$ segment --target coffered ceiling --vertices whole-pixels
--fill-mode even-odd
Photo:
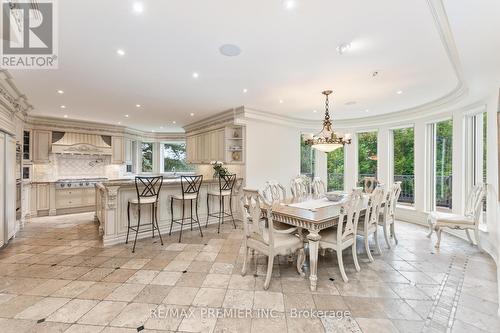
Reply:
[[[183,125],[222,111],[244,105],[253,109],[304,119],[321,119],[324,108],[322,89],[334,90],[332,109],[335,118],[344,119],[372,116],[414,108],[440,99],[456,90],[461,84],[472,85],[471,91],[478,94],[499,82],[498,70],[489,71],[477,56],[482,46],[487,64],[494,63],[500,54],[499,39],[481,33],[498,33],[500,8],[497,1],[448,0],[443,3],[438,0],[377,0],[299,0],[293,1],[271,0],[171,0],[167,1],[91,0],[59,0],[59,70],[10,71],[19,89],[25,93],[34,107],[33,114],[120,124],[148,131],[181,131]],[[238,56],[224,56],[219,48],[226,44],[236,45],[228,51],[242,51]],[[351,44],[341,56],[337,49],[342,44]]]

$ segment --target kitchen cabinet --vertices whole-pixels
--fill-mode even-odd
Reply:
[[[50,184],[48,183],[39,183],[41,184],[36,184],[36,210],[39,211],[49,210],[50,208]]]
[[[33,133],[33,155],[32,153],[34,163],[49,163],[49,155],[51,148],[52,136],[51,131],[41,130],[34,130]]]
[[[132,164],[133,156],[133,150],[132,145],[133,147],[133,142],[131,139],[125,138],[124,141],[124,163],[128,165],[130,165]]]
[[[221,161],[225,163],[236,164],[243,163],[243,153],[244,133],[242,127],[225,127],[214,130],[191,135],[188,134],[186,140],[186,159],[188,163],[203,164],[209,163],[212,161]]]
[[[74,189],[57,189],[55,197],[56,201],[55,205],[56,209],[60,209],[77,208],[90,206],[94,205],[95,201],[95,192],[94,188],[76,188]]]
[[[113,136],[112,139],[112,152],[111,163],[114,164],[123,164],[125,161],[125,159],[124,138],[123,137]]]

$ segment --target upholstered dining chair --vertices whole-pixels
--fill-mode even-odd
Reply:
[[[339,217],[338,223],[336,227],[326,229],[320,232],[321,239],[319,243],[320,249],[330,249],[335,251],[337,255],[337,259],[342,278],[344,282],[349,282],[344,268],[342,252],[350,246],[352,250],[352,254],[356,270],[360,272],[360,267],[358,261],[356,247],[356,236],[361,207],[363,202],[362,193],[362,187],[354,188],[349,195],[346,201],[342,204]]]
[[[252,250],[256,251],[268,257],[268,263],[266,277],[264,284],[264,289],[268,289],[271,280],[274,258],[277,255],[288,255],[297,253],[297,270],[301,276],[306,276],[302,270],[305,259],[303,240],[296,235],[297,228],[293,227],[286,230],[275,230],[272,212],[272,203],[267,202],[257,190],[244,189],[241,201],[243,214],[244,238],[243,236],[244,257],[243,266],[241,274],[244,276],[247,271],[248,251]],[[266,209],[267,213],[267,223],[261,220],[262,209]]]
[[[370,251],[369,244],[369,236],[373,235],[378,254],[381,254],[381,249],[379,244],[378,235],[378,223],[380,215],[382,205],[385,193],[383,188],[379,186],[375,188],[369,196],[369,201],[364,215],[364,219],[362,219],[362,223],[358,223],[357,235],[362,236],[364,239],[365,249],[370,262],[373,262],[374,260]]]
[[[315,177],[312,182],[311,187],[311,192],[314,198],[320,198],[325,196],[326,190],[326,186],[324,182],[319,177]]]
[[[480,251],[482,251],[479,235],[479,223],[482,210],[482,204],[486,194],[486,184],[476,184],[470,191],[467,198],[464,215],[454,214],[442,212],[431,212],[428,217],[428,220],[430,231],[427,237],[431,237],[433,231],[436,231],[437,239],[436,248],[440,247],[442,228],[447,228],[465,230],[467,236],[470,243],[474,244],[469,233],[470,229],[474,231],[476,242]]]
[[[378,224],[382,226],[385,240],[387,245],[390,250],[391,247],[390,242],[390,238],[393,237],[397,246],[398,240],[395,231],[395,211],[396,207],[401,191],[401,182],[395,182],[387,193],[385,197],[385,201],[383,209],[381,211]]]
[[[291,180],[291,192],[294,199],[301,200],[308,198],[311,193],[311,181],[309,177],[303,175],[299,175]]]

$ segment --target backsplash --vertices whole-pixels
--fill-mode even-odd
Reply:
[[[95,178],[102,177],[110,179],[119,178],[123,176],[125,172],[125,166],[121,165],[111,164],[110,160],[110,156],[98,156],[76,155],[62,155],[50,154],[50,163],[46,164],[34,164],[32,181],[53,181],[65,178]]]

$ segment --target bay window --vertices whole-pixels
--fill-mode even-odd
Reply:
[[[401,193],[398,202],[407,205],[414,205],[415,191],[414,154],[414,127],[409,127],[392,130],[393,138],[392,143],[393,141],[393,182],[401,182]]]
[[[344,190],[344,146],[331,152],[327,153],[327,175],[328,183],[327,185],[328,191],[339,190]]]
[[[160,149],[161,159],[160,158],[161,166],[161,171],[165,173],[170,172],[188,172],[193,171],[193,167],[186,163],[186,143],[181,141],[175,142],[161,143]]]
[[[361,185],[366,177],[372,177],[377,178],[377,163],[378,159],[377,152],[377,132],[363,132],[357,134],[358,144],[358,180]]]
[[[300,174],[310,177],[312,180],[315,176],[315,163],[316,153],[314,149],[309,145],[305,145],[305,141],[307,137],[306,135],[301,135],[300,138]]]
[[[141,142],[141,171],[144,173],[152,173],[154,169],[154,161],[153,157],[154,153],[154,144],[150,142]]]

